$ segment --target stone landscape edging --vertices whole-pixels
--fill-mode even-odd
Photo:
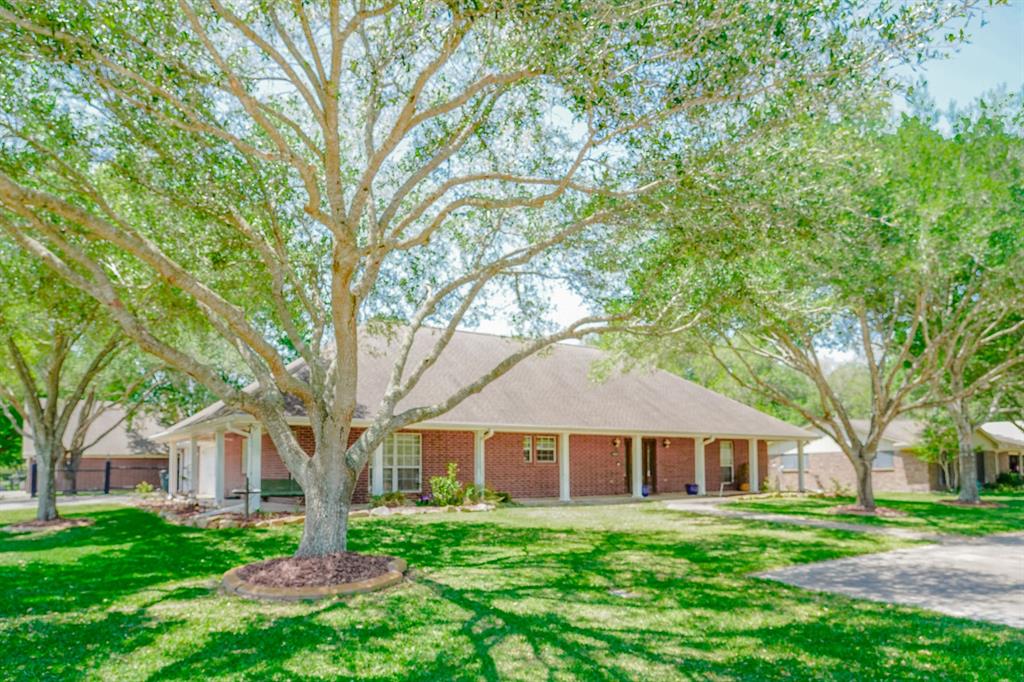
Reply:
[[[245,598],[280,601],[292,601],[315,600],[337,596],[377,591],[401,582],[408,567],[405,559],[395,558],[387,564],[388,571],[380,576],[362,580],[331,585],[295,587],[277,587],[253,584],[242,579],[238,574],[243,567],[236,567],[226,572],[222,579],[223,590],[227,593]]]

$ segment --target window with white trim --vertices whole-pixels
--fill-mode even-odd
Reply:
[[[893,469],[895,465],[895,453],[891,450],[880,450],[876,452],[876,457],[873,464],[873,469]]]
[[[421,488],[422,446],[421,433],[395,433],[387,436],[382,444],[383,464],[383,488],[384,492],[396,491],[401,492],[419,492]],[[370,477],[372,481],[372,461]]]
[[[720,441],[719,446],[719,455],[721,475],[721,481],[724,483],[733,483],[733,470],[734,466],[733,447],[732,441]]]
[[[556,462],[556,457],[557,439],[553,436],[536,436],[536,462]]]
[[[533,443],[532,436],[526,434],[523,438],[523,460],[526,464],[532,462],[533,458]]]

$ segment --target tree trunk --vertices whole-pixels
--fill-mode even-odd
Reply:
[[[947,492],[952,492],[956,490],[956,479],[954,465],[954,463],[944,458],[938,462],[943,475],[943,486]]]
[[[328,477],[313,476],[304,487],[305,499],[305,519],[301,541],[294,556],[299,557],[319,556],[346,551],[347,545],[348,516],[354,486],[344,484],[340,486],[330,484]]]
[[[56,503],[56,482],[55,478],[56,466],[56,458],[49,456],[45,450],[38,452],[36,457],[37,469],[37,511],[36,520],[47,521],[58,519],[58,515]]]
[[[72,495],[77,495],[77,475],[80,464],[80,458],[72,456],[64,460],[63,468],[68,484],[68,490],[65,491],[65,494]]]
[[[949,405],[949,409],[956,425],[959,449],[960,494],[958,498],[960,502],[975,503],[980,502],[976,463],[976,458],[973,445],[973,429],[966,411],[966,406],[962,400]]]
[[[863,509],[873,512],[876,508],[876,504],[873,490],[872,465],[871,461],[866,461],[862,453],[854,464],[857,486],[857,499],[858,503]]]

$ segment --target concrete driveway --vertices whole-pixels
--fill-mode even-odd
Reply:
[[[796,566],[763,573],[757,576],[813,590],[831,592],[869,600],[919,607],[954,616],[1024,628],[1024,532],[971,539],[948,540],[942,544]]]

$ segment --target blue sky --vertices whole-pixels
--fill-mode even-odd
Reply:
[[[952,100],[962,106],[984,93],[1004,84],[1010,92],[1018,90],[1024,85],[1024,0],[1012,0],[1010,4],[986,8],[980,17],[975,17],[966,27],[971,40],[945,59],[931,61],[914,70],[914,74],[922,76],[928,81],[929,91],[941,111],[945,111]]]

